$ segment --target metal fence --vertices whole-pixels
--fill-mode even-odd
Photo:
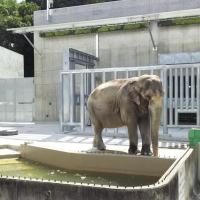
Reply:
[[[96,69],[74,70],[65,71],[61,72],[60,80],[61,84],[60,91],[61,95],[60,102],[60,117],[61,127],[63,131],[67,128],[77,126],[81,127],[81,131],[84,131],[87,126],[90,125],[90,121],[87,112],[86,104],[88,96],[93,89],[100,84],[107,81],[118,78],[127,78],[144,74],[154,74],[159,76],[162,81],[165,94],[163,104],[163,110],[161,124],[163,127],[163,132],[167,133],[167,127],[181,127],[200,126],[200,64],[186,64],[182,65],[163,65],[155,66],[119,68],[104,68]]]

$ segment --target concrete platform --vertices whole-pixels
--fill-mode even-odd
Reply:
[[[19,156],[20,154],[20,152],[18,151],[16,151],[12,149],[7,148],[3,148],[1,149],[0,147],[0,159],[5,158],[14,158]]]

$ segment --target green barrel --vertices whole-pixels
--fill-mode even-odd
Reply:
[[[196,145],[196,144],[200,142],[200,129],[194,128],[193,128],[189,131],[188,135],[190,147],[194,148]]]

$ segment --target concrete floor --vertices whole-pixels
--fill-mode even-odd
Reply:
[[[20,144],[27,143],[33,143],[38,145],[49,146],[53,148],[61,149],[65,149],[69,151],[71,147],[75,152],[76,150],[83,151],[89,150],[92,148],[92,144],[93,138],[92,133],[86,133],[82,134],[75,132],[69,132],[64,134],[60,132],[59,123],[54,122],[50,123],[0,123],[0,129],[3,130],[3,129],[16,130],[18,131],[18,135],[0,136],[0,145],[8,145],[16,147],[19,147]],[[188,129],[170,128],[168,135],[159,134],[159,146],[160,150],[159,152],[159,156],[164,157],[178,157],[182,150],[186,149],[188,145],[187,137]],[[108,136],[107,133],[103,138],[105,144],[109,150],[115,150],[127,152],[128,148],[129,142],[127,137],[121,137],[117,135]],[[141,147],[141,141],[139,138],[139,150]]]

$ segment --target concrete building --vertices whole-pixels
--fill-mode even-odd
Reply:
[[[24,78],[24,59],[23,55],[17,53],[3,47],[0,47],[0,54],[1,58],[0,65],[0,94],[1,92],[0,99],[0,121],[2,122],[9,121],[7,122],[14,121],[32,121],[33,111],[34,91],[33,82],[33,78]]]
[[[45,11],[36,11],[34,14],[34,27],[30,27],[19,29],[14,31],[19,33],[34,32],[35,58],[35,113],[34,120],[51,121],[59,120],[59,78],[60,72],[63,68],[63,53],[66,48],[72,48],[97,56],[99,59],[96,64],[96,68],[109,67],[125,67],[146,66],[164,64],[185,63],[185,55],[181,54],[181,59],[174,59],[178,53],[186,53],[186,57],[193,53],[198,53],[200,50],[200,26],[199,21],[200,5],[200,1],[194,0],[189,1],[185,0],[163,0],[159,1],[143,0],[134,1],[130,0],[122,0],[111,2],[80,6],[56,9]],[[120,28],[116,26],[124,25],[143,24],[137,28]],[[93,28],[106,28],[106,26],[115,27],[112,29],[93,31]],[[188,63],[199,62],[198,56],[194,60],[189,59]],[[82,30],[86,30],[85,34],[79,34],[85,32]],[[81,30],[78,34],[77,30]],[[72,34],[68,33],[72,30]]]
[[[19,54],[15,52],[0,46],[0,54],[1,58],[0,65],[0,78],[20,78],[24,77],[24,59],[23,55]]]

